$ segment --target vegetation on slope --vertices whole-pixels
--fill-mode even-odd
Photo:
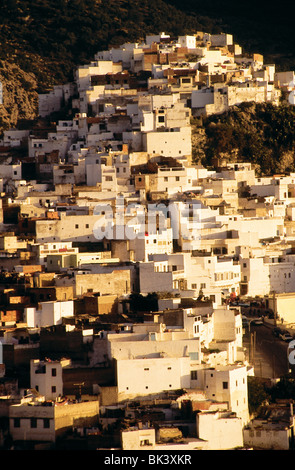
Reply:
[[[45,89],[52,84],[63,83],[71,79],[75,66],[84,64],[92,60],[96,52],[127,42],[143,40],[146,34],[156,34],[161,31],[174,35],[190,33],[199,29],[210,30],[214,29],[214,23],[208,18],[200,18],[195,15],[187,15],[161,0],[36,0],[32,2],[27,0],[3,0],[0,4],[0,58],[15,62],[27,72],[33,72],[37,78],[40,89]]]
[[[194,153],[196,161],[200,160],[205,166],[212,166],[214,157],[225,157],[230,161],[245,161],[253,163],[259,174],[269,174],[295,171],[295,107],[284,104],[278,106],[268,103],[243,103],[239,106],[236,106],[224,113],[203,118],[201,125],[198,120],[192,127],[197,134],[200,129],[205,133],[204,137],[196,144]]]
[[[248,7],[229,1],[209,0],[205,2],[196,0],[110,0],[6,0],[0,2],[0,80],[3,85],[4,105],[0,106],[0,132],[17,123],[18,119],[32,119],[36,117],[38,93],[45,92],[54,85],[72,80],[75,67],[91,61],[97,51],[127,42],[143,40],[146,34],[154,34],[163,31],[172,35],[187,34],[200,30],[211,33],[226,32],[234,35],[234,40],[250,51],[260,52],[278,60],[284,58],[284,69],[289,68],[295,58],[294,36],[290,32],[291,24],[284,8],[273,10],[270,4],[266,9],[264,1],[254,5],[254,0],[249,0]],[[202,137],[198,136],[198,127],[195,125],[195,157],[207,165],[211,165],[213,156],[225,154],[233,160],[237,158],[250,161],[256,165],[262,174],[294,170],[294,108],[282,105],[278,108],[270,105],[248,105],[244,104],[221,115],[204,119],[202,129],[206,134]],[[284,14],[285,22],[280,21]]]
[[[96,52],[128,42],[138,42],[144,39],[146,34],[156,34],[163,31],[174,36],[191,33],[197,30],[218,31],[218,27],[208,18],[202,18],[195,15],[187,15],[161,0],[33,0],[0,0],[0,80],[3,85],[4,104],[0,106],[0,134],[9,127],[15,125],[18,119],[34,119],[37,115],[37,107],[38,93],[46,93],[54,85],[66,83],[73,80],[73,73],[76,67],[92,61]],[[20,92],[15,92],[17,85]]]

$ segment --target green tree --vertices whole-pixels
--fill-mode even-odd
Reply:
[[[271,397],[271,399],[274,403],[277,399],[291,399],[295,400],[295,382],[294,378],[287,376],[285,376],[281,378],[279,382],[268,391]]]
[[[258,412],[260,407],[264,404],[269,401],[271,397],[267,392],[263,384],[257,377],[253,376],[254,377],[248,376],[248,396],[249,410],[250,414],[254,414]]]

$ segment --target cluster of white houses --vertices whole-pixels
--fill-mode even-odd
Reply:
[[[48,94],[39,96],[39,114],[44,120],[67,104],[72,116],[46,128],[39,124],[28,130],[11,129],[3,133],[0,162],[1,218],[0,258],[2,375],[0,384],[5,384],[5,371],[26,357],[29,365],[27,385],[5,394],[1,388],[0,415],[8,417],[10,434],[14,441],[54,442],[67,429],[93,429],[99,424],[102,430],[122,419],[131,421],[138,415],[131,403],[144,403],[151,414],[162,415],[155,422],[141,421],[120,431],[122,449],[228,449],[254,445],[288,448],[294,413],[288,423],[268,430],[267,440],[255,439],[255,427],[249,416],[247,378],[254,373],[244,347],[241,311],[226,304],[226,299],[237,295],[267,299],[285,325],[295,323],[292,306],[295,289],[295,174],[257,177],[250,163],[224,163],[211,170],[192,162],[191,117],[222,112],[245,101],[279,103],[282,90],[288,93],[290,106],[294,96],[294,72],[276,73],[274,65],[265,65],[260,54],[246,55],[229,34],[212,35],[203,33],[175,38],[162,34],[147,37],[144,43],[125,44],[118,48],[96,53],[93,63],[77,68],[74,83],[57,86]],[[129,300],[135,293],[145,298],[157,294],[157,308],[140,322],[130,319]],[[75,338],[84,354],[80,364],[64,350],[62,359],[43,357],[45,343],[56,349],[61,334],[59,328],[64,332],[60,344],[68,344],[66,338]],[[13,151],[26,143],[28,156],[22,159],[13,159]],[[195,413],[193,422],[184,419],[184,409],[189,401]],[[83,400],[75,400],[74,390],[79,382]],[[76,323],[83,315],[88,318],[87,326]],[[85,393],[84,388],[90,368],[93,373]],[[75,377],[80,367],[85,376]],[[40,343],[32,338],[39,334]]]

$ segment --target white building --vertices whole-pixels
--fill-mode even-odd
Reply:
[[[177,390],[190,387],[190,364],[191,360],[189,356],[185,357],[161,357],[160,353],[158,357],[137,359],[117,360],[117,377],[118,401],[123,400],[160,393],[164,391]]]
[[[196,418],[197,424],[197,437],[206,441],[206,450],[230,450],[242,448],[244,444],[243,439],[243,424],[241,418],[237,417],[235,413],[224,411],[214,411],[204,412],[204,411],[197,414]]]
[[[247,424],[249,421],[247,377],[248,373],[246,365],[240,364],[242,365],[221,365],[210,368],[200,368],[196,370],[195,375],[194,387],[203,390],[206,394],[207,398],[221,402],[228,402],[229,410],[236,413],[237,417],[241,418],[243,425]]]
[[[24,312],[25,322],[28,326],[33,328],[37,327],[39,328],[43,327],[56,325],[61,324],[63,317],[72,317],[74,314],[74,303],[71,299],[70,301],[56,301],[40,302],[40,310],[35,307],[26,307]]]
[[[160,286],[162,292],[168,292],[181,293],[181,291],[191,291],[196,298],[202,292],[204,296],[208,297],[215,301],[215,296],[218,292],[222,291],[225,295],[234,292],[239,293],[239,286],[241,278],[239,264],[234,264],[233,259],[218,260],[217,256],[193,256],[189,252],[185,253],[174,253],[170,255],[155,255],[150,257],[150,262],[139,264],[139,271],[140,291],[146,293],[159,291]]]
[[[170,129],[165,132],[158,131],[153,131],[142,133],[142,150],[152,155],[155,154],[162,155],[168,157],[172,157],[177,159],[190,158],[192,150],[191,139],[191,129],[189,126],[180,128]]]
[[[62,368],[70,364],[70,360],[55,361],[47,360],[42,361],[38,360],[31,360],[30,365],[30,380],[31,388],[35,389],[39,393],[44,396],[46,400],[54,400],[58,397],[63,395],[63,387]]]

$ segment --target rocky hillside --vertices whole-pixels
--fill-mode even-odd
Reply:
[[[72,80],[75,67],[91,61],[97,51],[129,41],[140,41],[147,35],[164,31],[173,36],[190,33],[199,30],[215,33],[223,31],[233,34],[235,41],[241,44],[245,50],[260,52],[272,59],[283,59],[284,68],[290,69],[295,63],[293,24],[293,16],[288,17],[286,8],[273,9],[270,3],[249,1],[250,8],[232,1],[218,0],[116,0],[10,0],[1,0],[0,5],[0,80],[3,86],[4,103],[0,107],[0,137],[3,130],[16,125],[20,119],[34,119],[37,115],[38,93],[44,93],[54,85]],[[247,105],[233,110],[221,116],[209,118],[193,126],[194,158],[212,165],[212,155],[216,153],[245,158],[257,164],[263,173],[294,168],[294,149],[292,133],[286,122],[294,122],[293,110],[282,108],[275,110],[268,107]],[[269,120],[274,120],[281,132],[287,132],[287,136],[277,134]]]
[[[277,106],[267,103],[243,103],[220,115],[214,115],[200,119],[192,120],[194,162],[201,162],[206,166],[214,166],[214,161],[216,157],[225,159],[232,162],[237,161],[250,161],[260,175],[269,175],[274,173],[295,172],[295,108],[284,104]]]
[[[36,112],[36,94],[45,92],[55,84],[64,83],[71,80],[75,67],[91,61],[97,51],[129,41],[140,41],[147,35],[164,31],[173,35],[184,34],[199,30],[211,31],[218,26],[208,18],[185,14],[162,0],[33,0],[1,0],[0,5],[0,78],[4,87],[4,105],[0,106],[0,135],[4,129],[15,124],[18,118],[32,118]]]
[[[0,60],[0,80],[2,84],[3,92],[3,105],[0,105],[0,128],[4,129],[15,126],[19,120],[26,119],[34,119],[36,116],[38,108],[38,95],[37,91],[38,85],[35,75],[24,71],[16,64],[12,64],[8,61]]]

